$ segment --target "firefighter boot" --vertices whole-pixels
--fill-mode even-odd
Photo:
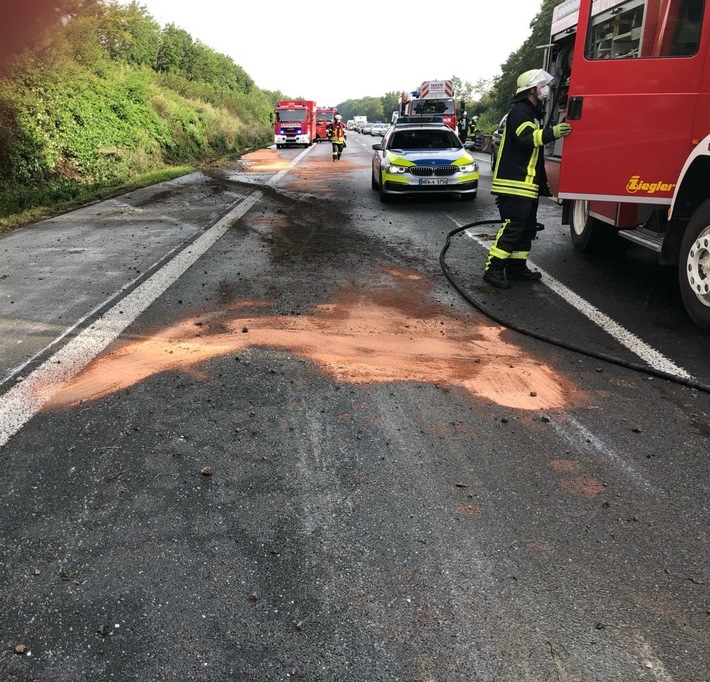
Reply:
[[[492,258],[486,268],[483,275],[483,280],[497,288],[504,289],[510,289],[510,284],[506,276],[506,272],[503,266],[503,262],[496,258]]]
[[[512,280],[533,281],[541,280],[542,275],[540,272],[531,270],[527,267],[526,261],[522,260],[514,260],[506,263],[506,272],[507,278]]]

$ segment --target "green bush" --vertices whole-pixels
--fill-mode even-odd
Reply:
[[[159,27],[136,2],[126,6],[115,3],[91,2],[83,4],[59,27],[53,39],[18,59],[13,71],[0,82],[0,218],[41,206],[50,206],[125,185],[147,173],[179,164],[194,166],[269,143],[273,136],[268,122],[272,104],[270,95],[256,88],[247,74],[227,57],[190,38],[183,30]],[[159,44],[176,35],[184,42],[183,66],[170,66]]]
[[[251,105],[244,105],[241,94],[219,96],[211,86],[182,87],[198,96],[192,99],[159,83],[163,80],[153,71],[114,64],[100,76],[70,61],[49,67],[35,64],[23,75],[28,87],[18,88],[17,81],[0,82],[0,217],[36,206],[74,198],[90,187],[99,188],[112,186],[154,169],[175,164],[198,164],[268,143],[272,136],[269,125],[254,120],[254,112],[249,117],[250,125],[234,113],[239,107],[248,112]]]

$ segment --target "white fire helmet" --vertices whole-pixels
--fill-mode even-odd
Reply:
[[[342,120],[342,116],[340,114],[336,114],[334,118],[335,118],[336,121],[340,121]]]
[[[516,95],[535,87],[539,87],[541,88],[547,85],[553,80],[553,76],[544,70],[542,69],[534,69],[525,72],[518,77]]]

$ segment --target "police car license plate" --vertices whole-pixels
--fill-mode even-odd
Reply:
[[[448,179],[444,178],[423,178],[419,180],[419,185],[448,185]]]

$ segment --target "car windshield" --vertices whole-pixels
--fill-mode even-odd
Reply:
[[[457,148],[461,146],[458,138],[452,131],[446,130],[433,130],[417,129],[419,130],[399,131],[392,136],[389,147],[404,150],[442,149]]]

